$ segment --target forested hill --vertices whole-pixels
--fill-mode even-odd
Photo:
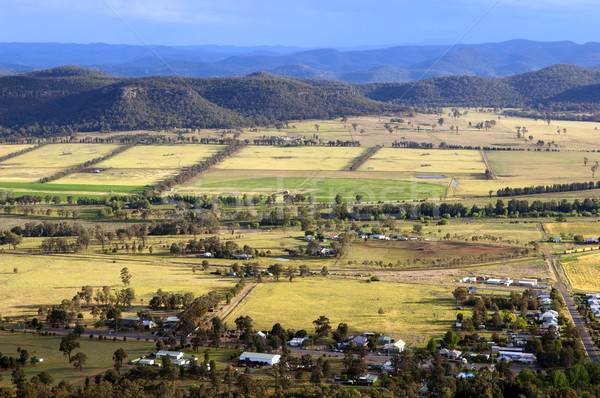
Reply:
[[[245,77],[217,78],[154,77],[142,78],[124,78],[111,76],[92,70],[71,66],[15,75],[0,77],[0,130],[3,134],[36,135],[62,134],[74,131],[95,131],[176,128],[227,128],[272,124],[277,121],[305,119],[326,119],[344,116],[391,113],[406,110],[408,106],[436,107],[440,106],[531,107],[537,109],[583,109],[594,114],[600,113],[600,69],[579,67],[570,65],[555,65],[542,70],[504,78],[488,78],[472,76],[453,76],[428,79],[413,83],[352,84],[346,82],[282,77],[263,72],[257,72]]]
[[[579,103],[598,103],[598,94],[584,88],[596,84],[600,84],[600,68],[584,68],[572,65],[557,64],[541,70],[503,78],[487,78],[475,76],[452,76],[428,79],[423,80],[413,83],[395,83],[367,84],[361,86],[363,94],[371,99],[402,104],[434,106],[485,106],[518,107],[535,106],[539,104],[560,103],[567,99],[560,96],[574,90],[586,95],[577,99]]]
[[[125,130],[181,127],[200,128],[232,128],[240,126],[264,125],[277,121],[304,119],[327,119],[342,116],[373,114],[394,110],[397,106],[372,100],[360,94],[356,87],[348,84],[312,84],[266,73],[256,73],[246,77],[205,79],[172,77],[118,78],[76,67],[64,67],[33,73],[0,77],[0,124],[4,134],[41,135],[67,133],[72,131]]]

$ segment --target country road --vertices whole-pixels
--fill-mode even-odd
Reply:
[[[545,256],[549,263],[556,279],[556,287],[561,293],[565,301],[566,306],[570,313],[576,327],[581,327],[583,331],[582,336],[582,342],[590,360],[594,362],[600,362],[600,360],[595,347],[591,340],[583,319],[579,313],[571,296],[567,291],[558,272],[554,259],[549,250],[545,247],[544,252]]]

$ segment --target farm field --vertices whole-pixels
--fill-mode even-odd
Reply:
[[[446,190],[444,186],[426,182],[407,181],[385,178],[368,178],[361,174],[350,172],[312,172],[308,175],[302,172],[276,171],[263,171],[257,172],[232,170],[234,171],[214,170],[202,176],[192,183],[178,187],[174,190],[181,193],[222,194],[242,196],[244,193],[269,195],[273,193],[280,194],[289,189],[292,194],[302,194],[308,197],[313,195],[318,202],[333,202],[336,195],[340,194],[346,201],[355,202],[357,193],[364,196],[361,202],[391,201],[433,198],[441,198]]]
[[[215,145],[185,144],[187,145],[138,145],[94,166],[101,172],[97,173],[84,172],[73,174],[56,181],[56,184],[108,185],[123,186],[128,186],[134,183],[140,186],[154,183],[174,174],[180,169],[197,163],[219,151],[222,147]]]
[[[244,148],[236,154],[216,166],[217,169],[236,170],[299,170],[312,171],[343,170],[349,166],[353,160],[368,149],[361,147],[284,147],[261,146],[249,146]]]
[[[95,158],[103,156],[109,153],[118,147],[118,144],[50,144],[0,163],[0,182],[37,182],[41,177],[49,176],[59,171]]]
[[[333,326],[343,322],[349,325],[350,333],[379,332],[407,342],[422,345],[428,337],[442,335],[450,326],[455,318],[454,300],[451,287],[400,284],[384,282],[368,283],[364,280],[313,278],[296,278],[292,283],[285,281],[259,284],[255,289],[225,320],[230,323],[242,314],[252,317],[257,329],[269,330],[277,321],[285,328],[304,329],[308,331],[313,329],[312,321],[322,315],[327,316]],[[377,313],[381,307],[384,314]]]
[[[561,260],[561,264],[568,279],[573,289],[583,292],[600,292],[600,253],[591,254],[576,256],[571,256]]]
[[[32,255],[0,253],[0,273],[2,277],[0,284],[3,293],[0,299],[0,306],[3,316],[22,313],[35,315],[40,305],[54,305],[65,299],[71,299],[83,285],[91,285],[95,288],[106,286],[123,288],[119,275],[122,268],[127,266],[132,276],[131,287],[136,291],[136,304],[142,299],[146,304],[159,288],[171,292],[193,292],[197,297],[214,289],[222,291],[235,285],[237,279],[210,275],[206,272],[191,273],[191,262],[179,262],[177,258],[163,258],[159,256],[137,255],[121,256],[117,255],[75,254]],[[29,244],[34,248],[33,239],[29,239]],[[19,272],[12,272],[15,267]],[[194,262],[199,266],[200,261]],[[23,250],[28,247],[24,244]]]
[[[8,155],[28,148],[30,148],[34,145],[22,144],[4,144],[0,145],[0,157]]]
[[[425,265],[430,266],[434,263],[442,268],[453,264],[453,260],[463,259],[468,262],[482,262],[487,259],[508,258],[514,253],[515,247],[488,243],[467,243],[451,241],[421,242],[399,241],[386,241],[370,240],[366,242],[356,242],[348,250],[343,259],[358,264],[368,264],[363,267],[374,270],[379,269],[375,264],[379,261],[386,265],[390,263],[394,265],[400,265],[400,269],[419,267]]]
[[[471,150],[430,150],[395,148],[382,148],[364,163],[360,168],[361,171],[391,171],[409,174],[416,178],[419,175],[431,176],[432,174],[450,177],[457,175],[457,174],[474,178],[482,178],[485,173],[485,165],[482,160],[480,152]]]
[[[596,221],[592,222],[588,221],[570,221],[561,223],[557,222],[544,224],[545,228],[552,237],[559,236],[565,238],[571,238],[576,235],[581,235],[584,237],[600,237],[600,222]]]
[[[86,337],[82,337],[77,340],[81,346],[72,353],[83,352],[87,357],[87,361],[82,370],[76,369],[63,353],[58,350],[62,336],[39,336],[35,334],[12,333],[0,332],[0,351],[4,355],[18,357],[17,347],[27,350],[31,357],[43,358],[44,361],[33,366],[29,364],[23,368],[27,380],[43,371],[49,371],[57,384],[61,380],[72,382],[83,382],[86,376],[95,374],[113,367],[114,363],[112,359],[113,354],[118,348],[123,348],[127,354],[126,361],[150,354],[154,348],[154,342],[126,341],[105,341],[91,340]],[[10,370],[0,373],[4,377],[0,382],[0,386],[8,387],[12,386]]]

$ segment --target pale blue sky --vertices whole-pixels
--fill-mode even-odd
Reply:
[[[518,38],[545,41],[571,40],[580,43],[599,41],[600,1],[584,0],[412,0],[132,0],[0,0],[0,42],[46,42],[142,44],[142,40],[130,31],[120,19],[132,27],[146,43],[166,45],[216,44],[223,45],[284,45],[310,47],[379,45],[417,43],[451,44],[459,40],[465,43],[495,42]]]

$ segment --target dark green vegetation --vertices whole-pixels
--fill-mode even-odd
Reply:
[[[12,134],[35,136],[71,133],[75,130],[96,131],[172,128],[229,128],[258,125],[268,125],[278,121],[310,119],[327,119],[344,116],[405,112],[411,111],[406,105],[426,107],[449,106],[523,107],[528,116],[554,119],[580,117],[563,114],[567,111],[585,111],[592,114],[585,119],[596,120],[599,100],[595,87],[600,83],[600,70],[569,65],[556,65],[540,71],[500,79],[471,76],[451,76],[423,80],[416,83],[387,83],[360,85],[333,81],[286,78],[262,72],[243,77],[202,79],[196,78],[156,77],[127,79],[108,76],[98,72],[76,67],[64,67],[22,75],[0,77],[0,125],[5,136]]]

